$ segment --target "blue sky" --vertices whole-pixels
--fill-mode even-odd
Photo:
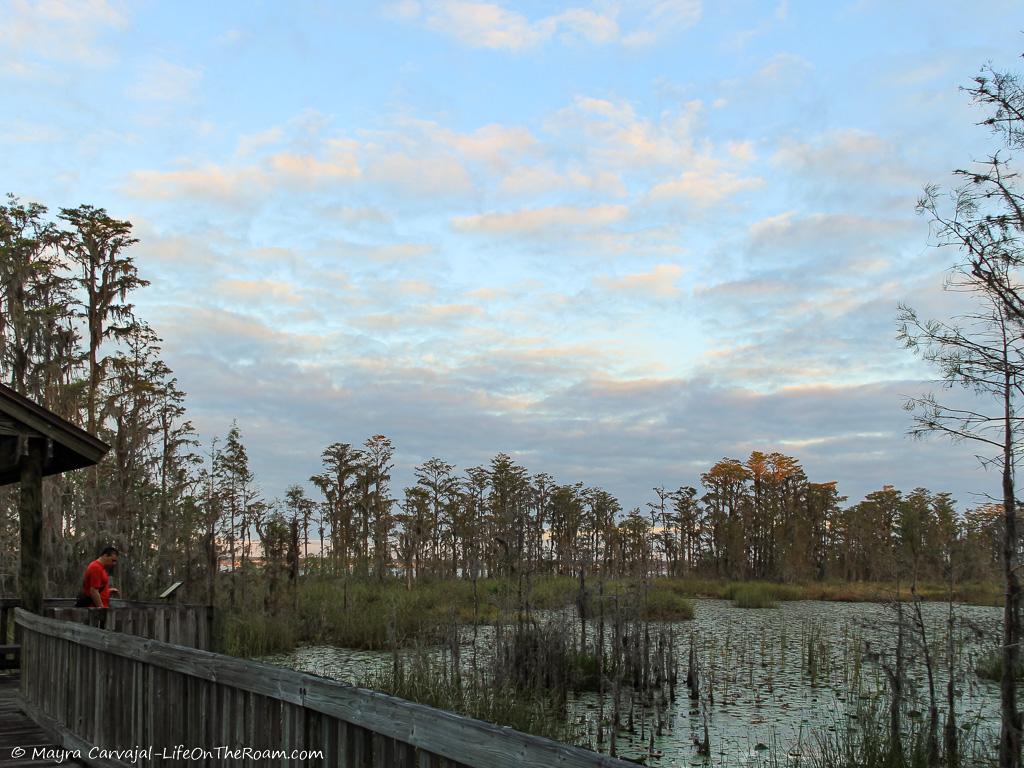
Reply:
[[[224,433],[237,417],[267,497],[316,472],[322,447],[384,433],[396,443],[396,485],[410,482],[412,466],[436,454],[465,469],[505,450],[532,470],[607,488],[628,508],[649,501],[651,486],[693,484],[717,458],[777,449],[800,458],[813,481],[836,480],[852,501],[885,483],[952,491],[965,504],[998,487],[963,447],[909,441],[902,398],[928,390],[928,374],[895,340],[897,302],[940,317],[951,308],[939,288],[954,255],[930,247],[928,223],[913,211],[925,183],[950,184],[950,172],[995,148],[960,90],[985,62],[1017,69],[1024,15],[1014,2],[702,2],[698,0],[488,3],[469,0],[408,0],[390,3],[139,3],[0,0],[0,136],[5,190],[55,208],[89,202],[136,223],[135,258],[152,285],[137,296],[138,312],[158,330],[203,439]]]

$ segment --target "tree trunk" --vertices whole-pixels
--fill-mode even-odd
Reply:
[[[1000,768],[1021,768],[1021,717],[1017,708],[1016,693],[1016,674],[1020,657],[1020,611],[1021,587],[1016,568],[1017,530],[1015,508],[1015,495],[1013,472],[1013,438],[1011,394],[1011,373],[1008,364],[1004,370],[1005,380],[1003,403],[1004,407],[1004,437],[1002,482],[1004,517],[1004,534],[1002,544],[1002,556],[1005,581],[1004,627],[1002,652],[1001,701]]]

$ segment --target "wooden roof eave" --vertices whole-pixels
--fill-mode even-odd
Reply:
[[[12,418],[47,438],[66,447],[86,460],[86,465],[97,464],[109,449],[107,444],[80,428],[63,419],[4,385],[0,385],[0,410]]]

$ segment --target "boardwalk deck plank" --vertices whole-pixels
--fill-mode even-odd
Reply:
[[[34,766],[54,766],[53,760],[32,760],[33,748],[47,748],[55,750],[59,748],[43,730],[24,713],[17,700],[18,696],[20,675],[8,673],[0,673],[0,768],[26,768]],[[17,747],[27,750],[23,758],[12,758],[12,750]],[[66,766],[81,766],[80,762],[71,760],[61,763]]]

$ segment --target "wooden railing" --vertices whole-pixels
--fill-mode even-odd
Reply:
[[[203,605],[182,605],[137,601],[112,600],[110,609],[75,608],[73,599],[49,598],[44,601],[43,610],[44,616],[203,650],[211,650],[213,646],[213,609]],[[15,643],[13,612],[22,603],[16,598],[0,598],[0,647]]]
[[[43,615],[48,617],[192,648],[209,651],[212,647],[212,609],[207,606],[131,603],[123,607],[112,607],[108,609],[98,609],[67,607],[44,608]]]
[[[38,616],[19,609],[15,615],[23,640],[22,695],[27,712],[68,747],[86,755],[92,746],[107,749],[153,748],[153,756],[144,755],[134,764],[155,765],[179,748],[203,750],[204,759],[172,759],[169,764],[223,766],[231,765],[344,766],[351,768],[626,768],[631,763],[323,678],[268,665]],[[102,765],[119,765],[111,759],[94,761]],[[317,752],[309,758],[298,753],[302,750]]]

